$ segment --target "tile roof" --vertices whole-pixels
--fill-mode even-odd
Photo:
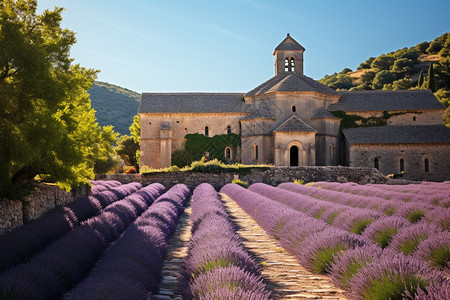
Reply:
[[[292,73],[284,73],[276,75],[252,90],[246,93],[244,96],[250,96],[261,95],[267,93],[281,91],[309,91],[318,92],[323,94],[334,95],[338,94],[336,91],[325,85],[320,83],[313,79],[304,75]]]
[[[356,91],[340,92],[342,95],[338,103],[329,106],[328,110],[333,111],[378,111],[401,110],[437,109],[443,109],[444,107],[430,90],[400,90],[394,91],[373,90],[369,91]]]
[[[322,107],[320,107],[314,112],[311,118],[312,119],[320,119],[324,118],[335,119],[339,120],[341,119],[337,117],[332,114],[324,108]]]
[[[343,133],[347,141],[351,144],[403,144],[426,143],[443,143],[450,144],[450,129],[444,125],[422,125],[404,126],[365,127],[359,128],[344,129]]]
[[[295,131],[299,132],[300,131],[304,131],[315,132],[316,130],[295,115],[292,115],[283,122],[275,129],[272,131]]]
[[[249,106],[244,103],[242,93],[142,93],[140,105],[137,113],[221,113],[246,112]]]
[[[275,51],[294,50],[298,50],[305,51],[305,48],[302,46],[289,35],[289,33],[288,33],[285,39],[275,48],[274,53]]]

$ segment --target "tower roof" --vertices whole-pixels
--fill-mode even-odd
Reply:
[[[274,55],[276,51],[290,51],[294,50],[305,51],[305,48],[302,46],[289,35],[289,33],[288,33],[285,39],[275,48],[274,53]]]
[[[292,115],[275,129],[273,130],[274,132],[287,131],[292,132],[290,131],[301,132],[318,132],[305,122],[295,115]]]

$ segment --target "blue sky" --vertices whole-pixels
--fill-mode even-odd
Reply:
[[[71,56],[83,66],[100,70],[97,80],[106,81],[139,92],[180,92],[184,91],[211,92],[247,92],[274,75],[273,50],[285,37],[288,32],[306,49],[304,56],[304,74],[317,79],[347,67],[354,69],[370,56],[376,56],[424,41],[430,41],[450,30],[450,0],[417,1],[413,0],[343,1],[227,0],[181,0],[177,1],[163,0],[38,0],[40,11],[58,6],[65,8],[62,26],[76,32],[77,44],[72,47]]]

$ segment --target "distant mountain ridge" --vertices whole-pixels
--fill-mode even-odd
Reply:
[[[138,107],[140,102],[141,94],[130,90],[107,82],[95,81],[92,87],[88,92],[90,95],[91,105],[95,110],[98,123],[102,126],[113,125],[115,131],[123,135],[130,135],[129,128],[133,121],[133,116],[137,114]]]

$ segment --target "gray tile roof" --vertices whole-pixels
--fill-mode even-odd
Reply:
[[[323,94],[334,95],[339,94],[334,90],[329,87],[318,82],[311,78],[304,75],[291,73],[284,73],[276,75],[252,90],[245,94],[244,96],[250,96],[261,95],[267,93],[281,91],[309,91],[318,92]]]
[[[329,106],[328,110],[333,111],[379,111],[402,110],[438,109],[442,109],[445,108],[433,94],[430,90],[404,90],[392,91],[373,90],[369,91],[355,91],[341,92],[342,96],[337,104],[333,104]]]
[[[274,117],[271,112],[266,108],[268,107],[261,107],[259,108],[247,116],[243,118],[248,120],[253,119],[265,118],[266,119],[274,119]]]
[[[288,34],[287,33],[287,37],[275,48],[275,51],[292,50],[300,50],[305,51],[305,48],[302,46],[296,41]]]
[[[277,128],[272,131],[278,131],[308,131],[312,132],[317,131],[294,114],[287,119],[287,120],[280,124]]]
[[[403,144],[426,143],[443,143],[450,144],[450,129],[444,125],[417,125],[413,126],[395,126],[373,127],[369,127],[345,129],[343,131],[344,136],[350,144]]]
[[[244,103],[242,93],[142,93],[141,100],[138,113],[221,113],[246,112],[249,106]]]
[[[320,107],[314,112],[311,118],[312,119],[320,119],[324,118],[335,119],[339,120],[341,119],[337,117],[332,114],[324,108],[322,107]]]

